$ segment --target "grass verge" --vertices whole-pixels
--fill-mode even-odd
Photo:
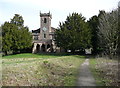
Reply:
[[[97,87],[98,86],[105,86],[105,84],[102,80],[104,79],[100,76],[99,69],[96,68],[97,62],[97,60],[93,58],[91,58],[90,61],[90,69],[95,79]]]
[[[93,74],[96,81],[97,86],[118,86],[118,62],[116,60],[106,59],[101,58],[97,58],[95,59],[90,59],[90,68]]]

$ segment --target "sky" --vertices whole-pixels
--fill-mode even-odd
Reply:
[[[35,30],[39,28],[40,28],[40,10],[42,14],[43,13],[48,13],[50,10],[50,12],[52,15],[51,26],[55,28],[59,27],[59,22],[64,22],[69,14],[72,14],[74,12],[80,13],[87,19],[85,20],[89,20],[89,18],[95,15],[98,15],[100,9],[101,10],[105,10],[107,12],[111,11],[116,8],[117,8],[119,0],[0,0],[0,26],[2,23],[3,25],[5,21],[9,21],[13,18],[14,14],[19,14],[23,17],[24,21],[24,25],[29,27],[29,30]]]

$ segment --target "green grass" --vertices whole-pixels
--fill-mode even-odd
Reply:
[[[74,55],[52,54],[51,55],[47,54],[48,55],[42,54],[16,54],[18,55],[6,56],[2,58],[3,62],[2,67],[3,65],[2,72],[2,78],[3,86],[23,86],[43,86],[75,86],[77,78],[78,70],[80,68],[80,64],[85,60],[84,57],[85,56]]]
[[[63,55],[57,54],[38,54],[26,53],[22,53],[24,54],[20,54],[12,55],[4,56],[1,58],[6,59],[20,58],[51,58],[60,56],[64,56]]]
[[[39,61],[39,59],[45,59],[50,58],[54,58],[59,57],[64,55],[54,54],[38,54],[26,53],[22,53],[24,54],[19,54],[6,56],[2,57],[2,63],[6,64],[10,64],[23,63],[31,62],[35,61]],[[18,59],[19,59],[19,60],[18,61]]]
[[[105,85],[101,76],[100,77],[99,69],[96,68],[97,62],[98,61],[94,58],[91,58],[90,61],[90,68],[94,77],[96,81],[96,85],[99,86],[105,86]]]

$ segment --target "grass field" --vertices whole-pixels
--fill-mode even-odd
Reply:
[[[21,54],[6,56],[2,58],[2,78],[3,86],[39,86],[37,85],[42,86],[74,86],[76,85],[76,81],[80,65],[85,60],[84,57],[84,56],[75,55],[57,54],[50,54],[52,55],[46,54],[48,55],[42,54],[31,54],[27,53],[29,54]]]

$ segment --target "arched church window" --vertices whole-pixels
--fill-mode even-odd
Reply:
[[[44,34],[44,38],[46,38],[46,34]]]
[[[44,23],[47,23],[47,19],[45,17],[44,19]]]

